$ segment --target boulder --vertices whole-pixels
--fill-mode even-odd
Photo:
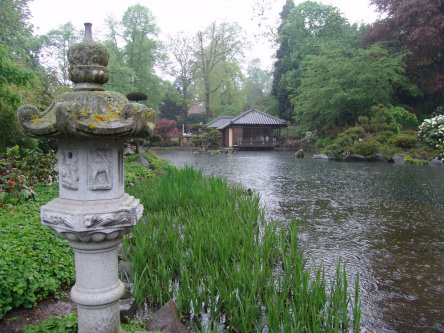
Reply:
[[[404,157],[399,155],[395,155],[391,157],[393,158],[392,159],[395,165],[404,165]]]
[[[361,155],[349,155],[344,158],[345,163],[346,162],[365,162],[367,161],[365,157]]]
[[[444,160],[441,160],[437,158],[433,158],[435,159],[432,159],[429,163],[430,166],[437,167],[444,166]]]
[[[156,330],[169,332],[174,333],[191,333],[188,329],[180,320],[177,306],[171,298],[163,307],[153,314],[152,319],[147,322],[147,330]]]
[[[311,157],[314,159],[327,160],[330,158],[325,154],[315,154]]]
[[[141,166],[146,168],[149,169],[151,168],[150,164],[147,160],[143,154],[140,154],[135,161],[136,162],[141,165]]]
[[[125,149],[124,151],[124,155],[125,157],[127,156],[131,156],[135,154],[135,152],[131,149],[127,148],[129,149]]]
[[[296,153],[296,157],[299,158],[304,158],[304,151],[301,149],[299,149]]]
[[[120,319],[122,323],[127,323],[136,316],[137,308],[137,304],[134,299],[135,298],[129,298],[121,300],[120,301]]]
[[[371,156],[367,159],[370,162],[377,162],[388,163],[388,159],[386,158],[382,155],[378,153]]]

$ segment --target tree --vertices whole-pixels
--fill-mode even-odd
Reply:
[[[415,83],[429,96],[439,96],[444,97],[444,1],[440,0],[372,0],[371,3],[377,7],[380,12],[385,14],[383,18],[374,23],[366,32],[364,38],[364,46],[380,41],[395,41],[391,44],[402,51],[410,50],[406,60],[408,77]]]
[[[187,110],[182,103],[183,102],[179,93],[177,89],[169,82],[164,82],[164,91],[165,91],[163,99],[159,106],[160,118],[166,118],[172,120],[178,120],[182,119],[186,116]]]
[[[43,38],[45,58],[46,58],[44,62],[47,68],[51,69],[56,72],[60,83],[64,85],[69,85],[70,83],[68,71],[69,66],[68,59],[68,48],[81,40],[82,32],[75,29],[71,22],[68,22],[47,33]],[[54,59],[57,62],[54,64]]]
[[[217,26],[214,22],[204,31],[197,32],[194,54],[196,59],[195,66],[197,74],[202,81],[204,89],[207,118],[211,118],[211,112],[210,108],[211,102],[211,95],[220,89],[225,79],[216,77],[216,70],[223,68],[223,64],[236,62],[238,57],[242,54],[243,43],[241,37],[241,28],[235,24],[223,23]]]
[[[193,40],[183,33],[179,33],[176,37],[170,37],[169,40],[168,49],[172,56],[173,60],[169,65],[169,74],[176,78],[175,83],[182,97],[182,103],[184,110],[189,108],[191,97],[188,89],[194,80],[194,76],[193,65],[195,60],[192,46]]]
[[[142,91],[149,91],[147,105],[156,108],[159,104],[162,98],[161,79],[154,74],[154,66],[157,60],[162,56],[160,52],[160,44],[157,40],[157,28],[154,22],[154,19],[149,9],[139,4],[130,7],[126,10],[120,22],[112,18],[107,18],[106,22],[108,29],[107,41],[104,43],[110,49],[110,59],[108,67],[110,71],[110,75],[112,79],[108,82],[107,87],[125,94],[135,90]]]
[[[163,118],[159,120],[158,120],[155,127],[154,132],[154,133],[159,135],[161,136],[163,141],[165,141],[172,136],[177,133],[176,121],[164,118]]]
[[[408,85],[409,81],[403,76],[405,63],[403,59],[406,55],[402,53],[390,54],[388,50],[378,45],[374,45],[366,49],[356,48],[346,48],[341,42],[320,50],[320,54],[308,56],[301,64],[302,70],[301,83],[291,97],[291,102],[295,108],[295,120],[306,126],[306,130],[325,130],[333,127],[351,125],[355,123],[359,116],[372,116],[371,112],[372,106],[377,104],[388,105],[393,101],[394,89],[395,85]]]
[[[20,104],[21,100],[19,92],[19,88],[25,88],[30,85],[35,77],[32,72],[28,70],[22,65],[16,62],[8,47],[4,45],[0,45],[0,131],[3,135],[0,135],[0,150],[3,150],[7,147],[15,145],[31,147],[35,146],[35,140],[25,136],[19,127],[16,117],[16,112],[17,108]]]
[[[278,30],[280,46],[277,52],[272,89],[272,94],[278,99],[279,105],[279,116],[284,119],[291,120],[293,113],[293,109],[290,102],[290,96],[300,83],[300,64],[308,55],[317,55],[323,44],[336,40],[345,40],[349,44],[358,46],[361,42],[360,37],[363,29],[355,25],[351,27],[346,19],[342,17],[338,9],[334,7],[317,3],[312,1],[306,1],[295,7],[292,1],[287,1],[283,8],[281,15],[282,21]]]
[[[30,12],[28,4],[31,0],[1,0],[0,5],[0,40],[1,44],[7,45],[10,52],[14,54],[18,58],[28,60],[32,55],[29,48],[33,38],[32,33],[32,25],[28,22],[30,17]]]
[[[272,73],[269,72],[260,68],[260,59],[254,59],[249,65],[247,71],[247,76],[243,83],[243,90],[246,99],[246,103],[244,109],[254,108],[258,108],[263,110],[264,109],[258,106],[260,101],[264,101],[264,97],[269,96],[271,91],[271,87]]]

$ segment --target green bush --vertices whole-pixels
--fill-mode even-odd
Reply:
[[[0,208],[0,319],[11,309],[21,306],[29,308],[52,293],[56,292],[64,285],[70,285],[74,280],[74,271],[73,252],[67,241],[61,238],[48,228],[41,225],[39,215],[39,207],[48,201],[57,196],[57,184],[50,186],[42,185],[36,186],[36,200],[27,201],[18,206]]]
[[[221,132],[217,130],[213,129],[212,129],[208,132],[207,137],[207,144],[209,149],[216,149],[220,148],[220,144],[219,139],[221,136]]]
[[[384,132],[380,132],[372,136],[371,139],[380,143],[383,144],[387,143],[388,141],[394,134],[392,131],[382,131]]]
[[[407,149],[416,147],[418,140],[416,136],[409,134],[398,134],[394,136],[387,142],[390,144],[398,147],[405,148]]]
[[[328,146],[332,144],[332,139],[328,137],[326,138],[320,139],[316,142],[315,146],[320,149],[326,148]]]
[[[339,146],[341,150],[347,150],[352,146],[354,141],[353,138],[343,133],[342,133],[338,135],[338,136],[334,141],[333,143]]]
[[[355,143],[353,146],[353,153],[365,156],[370,156],[375,154],[379,152],[380,148],[380,144],[375,140],[363,140],[365,141]]]
[[[364,129],[363,128],[359,126],[355,126],[347,129],[342,133],[343,135],[348,136],[354,141],[358,140],[358,139],[363,137],[364,133]]]
[[[405,109],[403,107],[397,106],[390,106],[384,110],[383,113],[389,123],[391,123],[395,122],[399,124],[404,128],[416,128],[418,125],[418,121],[416,115],[409,112]]]

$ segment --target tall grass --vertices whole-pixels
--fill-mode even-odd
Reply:
[[[351,328],[358,332],[360,311],[357,290],[354,301],[347,292],[346,272],[338,264],[337,275],[330,281],[325,277],[322,268],[307,268],[307,262],[298,246],[298,229],[296,223],[291,223],[287,230],[277,230],[276,225],[266,221],[257,196],[250,196],[239,186],[228,186],[224,180],[212,177],[204,177],[201,172],[188,168],[182,170],[171,168],[163,176],[144,180],[131,190],[132,194],[141,199],[146,213],[134,230],[133,237],[126,240],[130,246],[130,256],[133,261],[134,293],[139,302],[146,300],[154,306],[160,306],[171,298],[176,300],[179,310],[183,316],[193,315],[197,318],[196,325],[198,330],[203,329],[200,322],[203,313],[210,315],[210,323],[204,330],[213,330],[222,323],[226,330],[238,332],[249,332],[262,331],[265,326],[269,332],[293,332],[348,331],[351,323]]]

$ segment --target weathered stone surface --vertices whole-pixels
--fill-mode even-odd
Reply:
[[[299,149],[296,153],[296,157],[299,158],[304,158],[304,151],[301,149]]]
[[[128,298],[120,301],[120,318],[121,322],[126,323],[127,323],[136,316],[137,308],[137,303],[136,303],[134,298]]]
[[[395,165],[404,165],[404,157],[399,155],[395,155],[391,157],[393,158],[392,159]]]
[[[349,155],[344,158],[344,162],[366,162],[366,158],[364,156],[360,155]]]
[[[76,91],[63,93],[56,97],[48,109],[42,112],[32,105],[25,105],[18,108],[17,115],[20,125],[26,134],[33,137],[94,137],[107,136],[132,137],[143,137],[151,135],[154,125],[151,111],[144,104],[130,103],[125,96],[115,92],[105,91]]]
[[[325,154],[315,154],[311,157],[314,159],[327,160],[330,158]]]
[[[386,158],[382,155],[378,153],[371,156],[367,159],[370,162],[378,162],[387,163],[389,162],[387,158]]]
[[[151,166],[147,159],[142,155],[144,154],[140,154],[135,161],[136,162],[141,165],[141,166],[146,168],[149,169],[151,168]]]
[[[430,161],[429,165],[433,167],[440,167],[444,166],[444,160],[440,160],[437,158],[435,158]]]
[[[188,333],[190,332],[184,324],[180,321],[177,306],[173,300],[169,300],[165,305],[154,314],[151,320],[147,322],[147,330],[157,330],[169,332],[174,333]]]

